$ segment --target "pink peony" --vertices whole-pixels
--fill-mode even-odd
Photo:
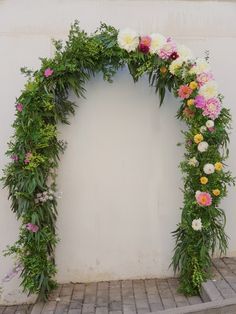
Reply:
[[[161,48],[159,53],[159,57],[162,59],[166,60],[170,58],[173,53],[176,53],[177,49],[176,45],[172,40],[171,38],[168,38],[166,42]]]
[[[210,206],[212,203],[212,199],[211,195],[207,192],[202,192],[198,191],[195,196],[197,203],[201,206]]]
[[[211,80],[213,80],[213,74],[210,72],[203,72],[197,75],[197,82],[198,82],[200,86],[202,86],[206,83]]]
[[[34,233],[38,232],[39,228],[37,225],[31,223],[27,223],[29,224],[26,224],[26,229]]]
[[[23,110],[23,104],[19,103],[17,103],[16,107],[17,111],[22,112]]]
[[[193,90],[187,85],[182,85],[178,90],[178,95],[181,99],[185,99],[189,98],[189,97],[191,94]]]
[[[151,37],[147,36],[142,36],[144,37],[141,37],[139,45],[139,51],[143,52],[144,53],[148,53],[150,49],[151,43]]]
[[[211,98],[206,101],[205,106],[203,109],[203,115],[208,117],[212,119],[212,120],[216,119],[219,115],[221,111],[221,104],[218,98]]]
[[[196,108],[198,108],[203,109],[205,106],[206,101],[205,100],[204,96],[199,95],[197,96],[196,97],[194,101]]]
[[[44,72],[44,76],[47,78],[51,76],[54,72],[51,68],[47,68]]]

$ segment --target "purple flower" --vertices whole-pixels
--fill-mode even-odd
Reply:
[[[49,68],[47,68],[44,72],[44,76],[47,78],[51,76],[54,72],[53,69]]]
[[[26,224],[26,229],[34,233],[38,232],[39,228],[37,225],[31,223],[27,223],[29,224]]]
[[[23,104],[19,103],[17,103],[16,107],[17,111],[22,112],[23,110]]]
[[[18,162],[19,158],[18,156],[14,154],[14,155],[11,156],[11,158],[14,162]]]
[[[197,108],[204,109],[206,102],[204,97],[200,95],[199,95],[197,96],[196,97],[194,102],[196,107]]]

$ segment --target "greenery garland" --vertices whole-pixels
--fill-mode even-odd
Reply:
[[[225,214],[219,207],[220,200],[226,196],[226,186],[234,182],[231,173],[225,170],[224,162],[228,155],[227,145],[229,141],[228,133],[231,117],[228,109],[222,107],[223,96],[218,93],[207,60],[194,59],[186,47],[176,45],[170,38],[166,38],[159,34],[141,37],[132,30],[118,31],[113,27],[104,24],[93,34],[89,35],[82,31],[77,21],[71,27],[68,39],[64,44],[60,41],[55,41],[56,52],[54,58],[43,58],[41,68],[34,72],[25,68],[21,70],[28,78],[26,85],[16,102],[16,118],[13,125],[15,132],[10,142],[7,154],[12,160],[5,168],[3,182],[8,189],[11,202],[11,208],[21,223],[20,232],[18,241],[7,249],[6,255],[15,255],[17,262],[13,272],[21,271],[22,285],[25,292],[39,294],[40,299],[46,299],[51,290],[57,285],[54,279],[56,272],[54,252],[58,240],[56,232],[57,202],[55,195],[56,187],[55,179],[60,155],[65,149],[65,144],[57,138],[57,123],[68,123],[68,118],[75,112],[75,104],[68,100],[68,93],[72,90],[79,98],[84,96],[86,82],[98,72],[102,72],[105,81],[112,82],[113,74],[126,65],[135,82],[144,74],[149,76],[149,82],[160,96],[160,105],[164,100],[166,88],[182,100],[176,117],[186,122],[188,130],[184,132],[186,152],[184,160],[180,165],[184,178],[184,202],[180,224],[174,233],[176,244],[172,265],[180,274],[180,290],[187,294],[198,293],[201,283],[209,277],[210,256],[218,245],[221,252],[225,252],[227,245],[227,237],[224,232]],[[8,274],[5,279],[7,280],[12,276]]]

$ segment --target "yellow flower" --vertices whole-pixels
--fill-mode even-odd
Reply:
[[[219,189],[216,189],[212,190],[212,192],[215,196],[219,196],[221,192],[220,191]]]
[[[167,68],[164,66],[163,65],[160,69],[160,71],[163,75],[164,74],[167,72]]]
[[[188,99],[187,101],[187,105],[190,106],[194,104],[194,99]]]
[[[208,183],[208,178],[206,177],[201,177],[200,180],[201,184],[205,184],[204,185]]]
[[[215,170],[220,171],[222,170],[223,166],[221,162],[216,162],[214,166],[215,166]]]
[[[197,144],[203,141],[203,137],[202,134],[196,134],[194,137],[194,142]]]
[[[198,86],[197,82],[193,81],[191,83],[190,81],[189,87],[193,90],[197,88]]]

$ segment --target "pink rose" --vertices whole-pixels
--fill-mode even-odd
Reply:
[[[27,223],[29,224],[26,224],[26,229],[34,233],[38,232],[39,228],[37,225],[31,223]]]

